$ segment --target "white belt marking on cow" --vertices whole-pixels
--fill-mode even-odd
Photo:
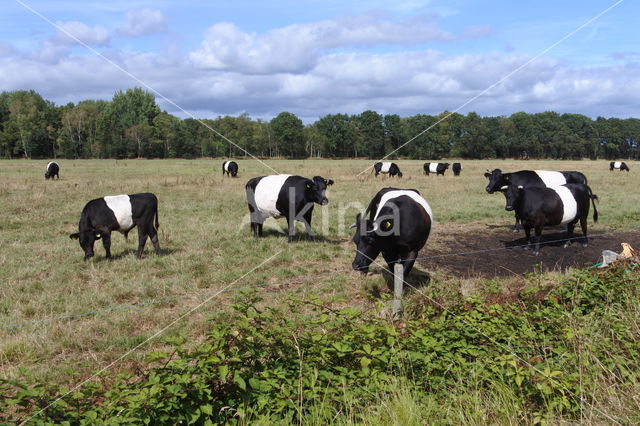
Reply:
[[[50,166],[51,165],[55,163],[56,162],[49,162],[46,167],[45,170],[45,171],[49,171],[48,170]],[[618,167],[619,169],[619,166]]]
[[[384,173],[388,173],[391,165],[393,163],[389,162],[383,162],[382,165],[381,172]]]
[[[536,170],[535,173],[540,177],[543,182],[547,187],[558,186],[566,184],[566,179],[564,175],[560,172],[552,171]]]
[[[223,167],[224,171],[228,172],[229,171],[228,168],[230,161],[226,161],[223,163]]]
[[[398,197],[403,196],[407,196],[411,198],[423,207],[431,219],[433,218],[432,211],[427,201],[414,191],[402,190],[394,190],[386,193],[381,197],[376,213],[374,217],[374,221],[376,220],[381,210],[386,203],[391,200]]]
[[[566,224],[570,222],[576,218],[577,214],[577,204],[575,199],[572,193],[567,187],[563,186],[557,186],[551,188],[558,194],[562,202],[563,206],[563,216],[562,220],[560,224]]]
[[[429,166],[429,171],[432,173],[437,173],[437,171],[438,163],[430,163]]]
[[[119,231],[127,231],[133,227],[132,208],[129,195],[117,195],[115,196],[105,196],[104,199],[108,208],[112,210],[120,227]]]
[[[257,209],[265,218],[270,216],[277,217],[281,217],[282,213],[277,210],[276,203],[281,189],[285,182],[291,175],[285,174],[278,175],[272,175],[262,178],[258,183],[255,189],[255,201]]]
[[[614,162],[614,168],[619,169],[621,168],[621,162]]]

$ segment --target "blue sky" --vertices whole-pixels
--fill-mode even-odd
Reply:
[[[610,6],[617,1],[549,1],[527,2],[451,0],[344,1],[142,1],[6,0],[0,18],[0,90],[34,89],[57,104],[90,99],[110,99],[116,91],[147,84],[172,102],[157,97],[160,106],[175,115],[206,118],[246,112],[253,118],[270,119],[282,111],[290,111],[308,123],[328,113],[359,113],[368,109],[404,116],[454,110]],[[640,9],[638,1],[626,0],[459,111],[475,111],[483,115],[507,115],[519,111],[536,112],[550,110],[581,113],[591,116],[638,116],[640,85],[640,37],[636,28]],[[83,41],[109,60],[71,39],[65,33]],[[30,7],[56,24],[51,25],[29,9]]]

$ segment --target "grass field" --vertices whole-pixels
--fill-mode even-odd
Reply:
[[[497,167],[507,171],[526,169],[577,170],[584,172],[599,200],[600,223],[591,226],[590,232],[637,230],[640,223],[639,163],[629,162],[631,173],[609,172],[607,161],[463,161],[462,177],[454,178],[449,170],[444,177],[422,175],[422,161],[397,160],[404,174],[404,179],[375,178],[370,171],[357,175],[373,162],[366,160],[267,160],[277,172],[331,178],[337,183],[328,190],[329,206],[316,206],[312,225],[316,232],[327,231],[315,242],[300,240],[292,244],[275,231],[258,241],[250,236],[244,185],[249,178],[273,173],[255,160],[239,160],[239,178],[221,177],[222,160],[202,159],[198,160],[60,160],[60,181],[44,181],[44,161],[0,161],[0,204],[3,213],[0,228],[0,377],[15,377],[21,368],[28,368],[39,379],[56,380],[66,375],[67,367],[79,371],[81,377],[114,361],[231,283],[229,290],[258,286],[276,303],[286,293],[319,298],[326,304],[367,308],[372,305],[371,287],[384,287],[384,278],[379,274],[361,275],[350,270],[355,249],[347,229],[357,213],[356,205],[365,206],[380,187],[389,186],[418,189],[431,205],[436,221],[435,230],[423,253],[428,254],[430,249],[446,250],[445,238],[450,229],[473,230],[480,226],[512,224],[513,215],[505,211],[503,195],[486,195],[483,171]],[[156,257],[148,242],[143,260],[133,257],[138,241],[134,231],[127,242],[119,233],[112,236],[112,261],[106,261],[101,243],[96,243],[96,257],[85,263],[78,243],[67,237],[77,229],[80,212],[87,201],[100,196],[150,191],[159,196],[160,244],[166,254]],[[161,345],[163,336],[182,332],[197,342],[208,330],[207,318],[214,312],[222,312],[237,293],[228,290],[209,301],[115,365],[113,371],[133,369],[151,349]],[[453,287],[441,271],[419,268],[439,278],[431,283],[429,291],[456,297],[464,293],[458,280]],[[497,241],[487,240],[487,248],[501,247]],[[251,270],[273,256],[263,267]],[[569,250],[581,250],[578,244]]]

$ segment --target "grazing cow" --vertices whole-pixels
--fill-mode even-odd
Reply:
[[[587,184],[587,178],[581,172],[573,171],[551,171],[535,170],[537,171],[526,170],[510,173],[504,173],[499,169],[495,169],[489,173],[488,169],[484,176],[490,180],[485,190],[490,194],[499,191],[504,191],[509,185],[522,186],[525,188],[536,187],[542,188],[552,186],[562,185],[568,183]],[[519,219],[516,212],[516,221],[513,229],[513,233],[519,231]]]
[[[582,184],[567,184],[558,186],[543,188],[532,187],[527,189],[520,185],[509,185],[505,191],[506,203],[505,210],[514,211],[521,220],[526,233],[527,244],[531,246],[531,229],[535,228],[535,241],[534,254],[538,256],[543,226],[567,225],[567,240],[564,246],[567,247],[571,244],[575,225],[579,219],[583,235],[583,246],[586,247],[588,243],[587,232],[587,219],[589,212],[589,204],[592,203],[594,211],[593,219],[596,223],[598,219],[598,214],[595,204],[597,196],[593,194],[589,186]]]
[[[78,239],[85,253],[84,261],[94,256],[94,240],[102,239],[107,259],[111,257],[110,247],[112,231],[118,231],[124,234],[126,238],[130,230],[138,225],[138,247],[136,255],[140,259],[148,236],[151,240],[157,255],[161,252],[157,234],[157,230],[159,226],[158,213],[158,199],[153,193],[140,193],[136,194],[109,196],[95,199],[87,203],[82,211],[79,226],[79,232],[70,235],[70,239]]]
[[[328,204],[326,193],[327,186],[332,185],[334,182],[317,175],[312,179],[284,174],[252,178],[247,182],[246,187],[247,200],[251,218],[251,227],[254,237],[261,237],[264,220],[269,217],[279,218],[283,216],[287,219],[288,227],[288,242],[292,242],[295,231],[295,220],[300,221],[304,223],[309,238],[313,238],[311,223],[314,202],[323,206]]]
[[[45,171],[45,175],[44,175],[47,180],[50,178],[53,180],[55,175],[59,180],[59,165],[55,162],[49,162],[46,167]]]
[[[222,167],[222,171],[223,177],[226,172],[227,176],[236,177],[238,172],[238,164],[234,161],[225,161]]]
[[[454,176],[459,176],[461,172],[462,166],[461,168],[461,163],[453,163],[452,166],[452,170],[454,174]]]
[[[403,175],[399,168],[395,163],[391,162],[376,162],[374,165],[375,176],[377,177],[380,173],[387,174],[391,177],[398,175],[398,177],[402,177]]]
[[[390,270],[393,270],[394,263],[402,263],[404,267],[404,278],[408,276],[419,252],[425,244],[430,234],[432,223],[432,211],[428,203],[413,189],[384,188],[375,195],[364,214],[365,218],[359,213],[356,218],[356,222],[351,227],[355,227],[356,231],[352,241],[356,244],[356,255],[352,265],[353,269],[366,273],[370,265],[381,252]],[[365,217],[369,211],[369,219]]]
[[[423,169],[425,175],[429,175],[431,173],[435,173],[438,175],[443,175],[443,177],[446,170],[447,170],[450,164],[448,163],[432,163],[426,162],[428,163],[424,163]]]
[[[610,162],[610,171],[612,171],[615,169],[619,169],[620,171],[624,171],[625,169],[628,173],[630,171],[627,165],[623,162]]]

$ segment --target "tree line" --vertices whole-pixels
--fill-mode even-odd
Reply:
[[[294,113],[282,112],[269,121],[255,120],[246,115],[218,117],[214,119],[181,119],[161,110],[156,103],[154,95],[138,87],[116,92],[111,101],[89,100],[57,106],[34,91],[0,92],[0,158],[189,158],[215,156],[242,157],[248,152],[255,156],[296,158],[317,157],[339,158],[350,157],[380,158],[393,151],[395,157],[422,159],[439,159],[445,157],[476,159],[492,158],[609,159],[637,159],[640,155],[640,120],[598,117],[594,120],[582,114],[561,114],[551,111],[536,113],[517,112],[509,116],[481,116],[472,111],[466,115],[444,111],[438,115],[419,114],[407,117],[368,110],[358,114],[329,114],[306,126]]]

